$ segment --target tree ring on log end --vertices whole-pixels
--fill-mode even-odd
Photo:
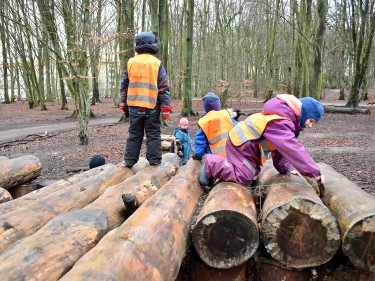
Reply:
[[[375,216],[373,215],[356,222],[350,229],[345,236],[342,243],[342,248],[344,253],[350,260],[356,268],[364,270],[369,271],[375,272]]]
[[[331,259],[337,251],[340,245],[340,233],[338,223],[327,207],[305,199],[295,199],[283,205],[273,209],[264,217],[262,228],[262,235],[265,246],[271,256],[285,266],[295,268],[302,268],[320,265],[325,263]]]
[[[253,256],[257,249],[259,244],[259,235],[257,225],[252,222],[248,217],[238,212],[225,210],[211,213],[200,220],[194,228],[192,237],[194,246],[202,260],[208,265],[217,268],[231,268],[240,265]]]

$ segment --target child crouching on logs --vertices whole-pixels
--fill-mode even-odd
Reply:
[[[267,101],[264,105],[261,113],[252,114],[246,119],[238,123],[230,132],[226,142],[226,157],[224,157],[208,154],[203,161],[199,176],[199,181],[202,186],[212,187],[215,179],[234,182],[241,184],[250,184],[254,178],[259,172],[266,159],[269,152],[271,153],[273,164],[277,171],[282,174],[291,173],[309,177],[324,183],[323,177],[319,168],[311,156],[297,139],[299,132],[306,128],[311,128],[314,124],[320,120],[323,114],[323,108],[320,102],[312,98],[308,97],[299,99],[290,94],[281,94]]]

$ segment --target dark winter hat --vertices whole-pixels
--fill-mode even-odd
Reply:
[[[216,110],[217,111],[221,109],[220,101],[219,97],[215,94],[211,92],[209,92],[202,98],[203,106],[204,109],[206,113],[212,110]]]
[[[95,155],[90,159],[89,163],[89,167],[90,169],[100,166],[105,165],[106,162],[104,157],[101,155]]]
[[[322,104],[318,101],[310,97],[307,97],[303,98],[299,98],[302,103],[300,118],[300,123],[301,127],[304,127],[304,125],[307,119],[312,118],[314,118],[318,122],[321,118],[323,114],[323,109]]]
[[[145,53],[157,54],[159,49],[155,35],[151,32],[141,32],[135,35],[135,41],[136,47],[135,45],[135,50],[138,54]]]

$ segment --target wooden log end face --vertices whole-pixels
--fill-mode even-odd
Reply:
[[[331,259],[337,251],[340,245],[340,231],[336,220],[327,208],[314,202],[302,199],[298,199],[276,208],[268,214],[264,221],[262,228],[262,237],[266,248],[272,257],[287,267],[298,268],[302,268],[320,265],[325,263]]]
[[[342,244],[342,248],[344,253],[350,260],[354,266],[358,269],[375,272],[375,214],[357,222],[348,232],[343,240]]]
[[[220,212],[220,211],[204,217],[199,221],[193,230],[193,234],[192,237],[194,246],[202,260],[208,265],[217,268],[231,268],[242,264],[252,257],[259,245],[259,237],[257,225],[255,224],[245,216],[239,213],[226,211]]]

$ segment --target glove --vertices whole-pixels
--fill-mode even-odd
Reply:
[[[160,109],[162,112],[162,117],[165,121],[166,120],[170,117],[170,112],[172,108],[172,105],[168,106],[161,106]]]
[[[126,118],[130,117],[129,116],[129,110],[127,105],[123,103],[120,104],[120,109],[123,110],[124,113]]]
[[[202,160],[202,156],[199,156],[195,154],[193,154],[192,158],[195,160]]]
[[[242,113],[240,109],[234,109],[234,111],[236,115],[234,118],[237,122],[238,120],[241,115],[245,115],[246,114]]]

